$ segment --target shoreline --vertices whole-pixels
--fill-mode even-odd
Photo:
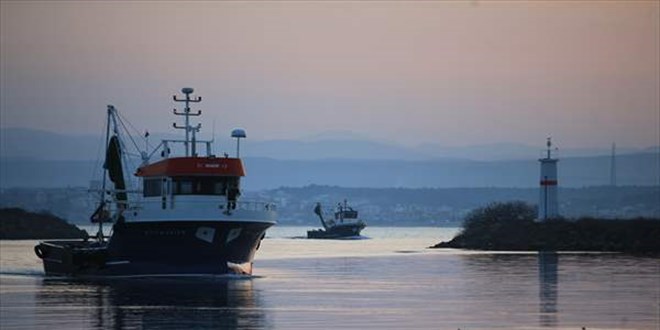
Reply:
[[[63,219],[48,213],[38,213],[30,212],[20,208],[2,208],[0,211],[0,240],[33,240],[56,239],[85,239],[89,237],[87,231],[80,229],[75,225],[69,223]]]
[[[551,220],[547,222],[535,222],[522,225],[515,225],[497,222],[485,227],[464,229],[449,241],[443,241],[429,247],[433,249],[445,248],[464,249],[479,251],[560,252],[623,253],[637,255],[660,256],[660,223],[659,219],[609,220],[587,218],[574,220]]]

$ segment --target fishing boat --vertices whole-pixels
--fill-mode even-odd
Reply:
[[[321,203],[317,203],[314,209],[314,213],[318,216],[324,229],[311,230],[307,232],[307,237],[317,239],[340,239],[360,237],[360,232],[366,227],[366,223],[359,219],[358,218],[358,211],[349,206],[348,205],[345,199],[343,204],[339,203],[334,214],[334,219],[324,219]]]
[[[141,161],[130,181],[123,176],[127,171],[127,142],[120,129],[128,130],[123,118],[113,106],[107,106],[106,142],[107,150],[99,195],[99,205],[91,217],[92,222],[98,224],[98,234],[85,240],[56,240],[39,242],[34,251],[42,259],[46,275],[83,277],[108,276],[196,276],[234,274],[251,275],[253,260],[267,229],[276,223],[276,206],[267,202],[242,200],[240,183],[245,171],[239,153],[240,139],[246,137],[245,129],[232,130],[232,137],[236,139],[236,157],[214,155],[212,149],[213,140],[198,140],[195,135],[201,130],[201,124],[190,124],[192,117],[201,115],[201,111],[191,112],[189,104],[201,102],[201,97],[192,97],[193,88],[182,88],[183,98],[174,97],[174,101],[183,102],[185,107],[182,112],[173,111],[175,115],[184,116],[184,125],[173,124],[173,128],[185,130],[185,139],[162,140],[156,148],[138,153]],[[106,237],[103,230],[104,224],[111,225],[112,233]],[[205,145],[205,155],[199,155],[197,145]],[[184,150],[183,155],[176,157],[174,147]],[[137,189],[132,189],[126,183],[137,181]],[[135,147],[137,146],[130,134],[127,134]],[[152,162],[155,155],[160,157]]]

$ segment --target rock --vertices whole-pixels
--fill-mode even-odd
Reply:
[[[534,208],[517,202],[497,203],[475,210],[466,217],[463,231],[450,241],[438,243],[430,248],[455,248],[498,251],[589,251],[620,252],[655,255],[660,253],[660,219],[639,218],[635,219],[597,219],[591,218],[569,219],[553,219],[536,223],[533,218]]]
[[[78,228],[74,225],[68,223],[64,220],[53,215],[45,213],[38,213],[28,212],[19,208],[4,208],[0,210],[0,239],[63,239],[88,238],[87,232]]]

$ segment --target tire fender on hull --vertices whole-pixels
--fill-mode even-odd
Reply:
[[[45,258],[47,255],[47,251],[39,244],[34,247],[34,251],[38,258],[39,257],[41,259]]]

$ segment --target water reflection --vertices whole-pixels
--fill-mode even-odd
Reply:
[[[545,327],[555,327],[557,324],[557,306],[558,278],[557,274],[558,262],[558,256],[556,252],[550,251],[543,251],[538,254],[539,289],[539,318],[540,326]]]
[[[270,258],[258,259],[258,278],[243,280],[119,280],[103,283],[46,280],[34,274],[42,274],[41,265],[32,250],[35,241],[0,242],[0,329],[150,329],[159,328],[182,329],[210,329],[271,328],[280,329],[341,328],[364,329],[532,329],[560,327],[567,329],[657,329],[660,323],[657,308],[660,295],[660,259],[619,254],[561,254],[561,270],[556,256],[520,253],[437,250],[414,254],[375,255],[376,248],[389,251],[410,249],[394,240],[378,239],[353,242],[308,242],[304,240],[272,239],[269,243]],[[306,247],[299,242],[314,243],[314,248],[331,256],[308,258],[276,258],[277,254]],[[337,259],[335,247],[344,246],[341,251],[357,250]],[[365,252],[362,246],[366,242],[374,246]]]
[[[70,313],[66,318],[75,320],[85,328],[110,329],[128,329],[132,328],[147,329],[182,329],[186,328],[203,329],[233,329],[266,327],[266,319],[253,288],[252,279],[145,279],[113,280],[76,282],[56,280],[44,280],[36,298],[38,310],[48,313]]]

